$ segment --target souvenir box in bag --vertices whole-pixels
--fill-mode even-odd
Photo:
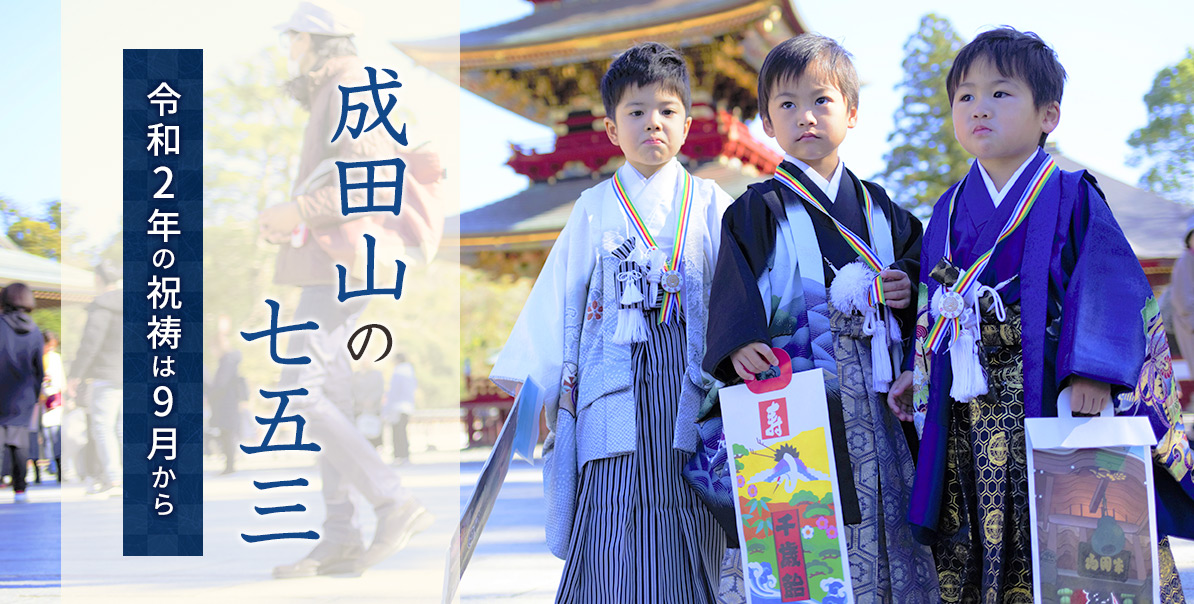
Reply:
[[[775,348],[781,370],[779,377],[722,389],[719,394],[737,506],[737,527],[748,599],[753,604],[793,602],[842,603],[853,602],[845,538],[822,370],[818,369],[792,374],[787,353]]]
[[[1058,400],[1058,418],[1026,418],[1027,462],[1031,477],[1029,484],[1035,602],[1077,604],[1100,602],[1151,604],[1160,602],[1156,520],[1154,499],[1152,446],[1157,442],[1147,417],[1115,417],[1110,403],[1100,417],[1071,417],[1068,388]]]

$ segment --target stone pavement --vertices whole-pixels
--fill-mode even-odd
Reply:
[[[237,533],[255,518],[251,505],[271,505],[251,485],[252,480],[277,480],[304,468],[250,468],[227,477],[210,473],[205,482],[205,557],[184,559],[122,559],[104,544],[119,534],[119,500],[93,500],[84,496],[82,486],[49,483],[29,488],[30,504],[11,504],[11,489],[0,490],[0,602],[112,602],[117,603],[248,602],[269,604],[287,602],[440,602],[446,545],[472,489],[487,451],[415,454],[414,463],[400,467],[404,482],[423,502],[439,502],[434,526],[413,539],[408,547],[360,577],[338,576],[276,581],[268,575],[272,566],[295,560],[307,551],[309,543],[244,544]],[[544,543],[541,465],[515,461],[459,590],[459,602],[551,603],[564,564],[548,552]],[[1178,540],[1173,547],[1188,598],[1194,603],[1194,542]],[[311,510],[309,520],[317,524],[323,513],[318,491],[312,490],[301,499]],[[59,522],[68,529],[66,555],[60,565]],[[371,534],[374,519],[366,512],[359,515],[366,536]]]

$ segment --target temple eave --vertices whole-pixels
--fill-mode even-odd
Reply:
[[[574,39],[563,39],[532,45],[505,45],[460,49],[460,70],[510,68],[524,69],[595,60],[603,60],[639,41],[652,40],[675,46],[687,46],[715,36],[733,32],[767,15],[768,5],[763,2],[721,13],[702,16],[674,23],[656,25]]]

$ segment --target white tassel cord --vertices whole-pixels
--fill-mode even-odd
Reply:
[[[978,351],[979,325],[977,302],[962,314],[960,332],[953,335],[949,348],[953,377],[950,396],[960,402],[967,402],[976,397],[987,394],[988,390],[986,376],[981,363]]]
[[[627,279],[622,279],[626,284],[620,303],[627,306],[643,302],[644,298],[637,285],[641,276],[638,272],[633,271],[622,274],[627,275]]]
[[[887,392],[894,377],[894,369],[891,351],[892,341],[899,342],[898,325],[888,311],[878,306],[871,306],[868,295],[877,273],[860,262],[853,262],[838,270],[830,287],[830,296],[835,307],[846,313],[857,311],[864,315],[862,334],[870,336],[873,388],[877,392]]]
[[[614,343],[622,345],[646,341],[648,328],[644,314],[639,308],[621,308],[618,312],[617,326],[612,337]]]
[[[646,341],[648,332],[648,326],[642,309],[631,306],[643,302],[644,298],[637,285],[641,277],[640,272],[631,270],[618,275],[619,281],[625,282],[625,287],[618,312],[616,329],[613,335],[613,341],[618,344],[627,344]]]
[[[982,290],[977,289],[960,301],[959,331],[950,335],[949,349],[953,378],[950,394],[951,398],[961,402],[966,402],[988,392],[986,377],[980,361],[978,348],[980,335],[979,325],[981,320],[977,293]],[[959,308],[947,296],[949,288],[941,287],[935,293],[932,299],[931,309],[935,318],[944,314],[948,317],[950,311],[956,312]],[[951,297],[955,302],[958,297]]]
[[[950,394],[956,400],[964,402],[988,393],[988,385],[985,373],[980,360],[978,347],[981,336],[981,314],[979,301],[985,293],[990,293],[993,299],[992,310],[998,322],[1006,322],[1006,310],[997,289],[981,284],[975,292],[973,300],[961,318],[961,333],[956,335],[950,345],[950,353],[954,379]]]
[[[863,333],[872,337],[870,342],[872,366],[873,388],[874,392],[888,392],[893,378],[893,370],[890,352],[889,330],[884,314],[880,308],[873,307],[866,310],[863,326]]]

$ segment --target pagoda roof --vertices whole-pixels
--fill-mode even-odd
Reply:
[[[465,33],[455,37],[394,43],[397,48],[419,63],[437,71],[455,68],[458,55],[460,70],[507,68],[524,68],[573,63],[609,58],[636,42],[654,40],[677,46],[735,30],[765,17],[782,20],[790,30],[798,33],[805,31],[791,0],[560,0],[536,5],[534,12],[517,20]]]
[[[563,227],[581,193],[600,183],[601,179],[578,177],[550,183],[534,183],[525,190],[506,198],[459,215],[459,243],[463,251],[476,251],[480,249],[526,249],[550,247]],[[716,181],[720,187],[733,197],[740,195],[748,185],[758,181],[761,177],[751,169],[744,169],[737,161],[709,161],[689,170],[695,176]]]
[[[1141,189],[1089,168],[1063,155],[1054,147],[1050,146],[1049,151],[1060,168],[1069,171],[1086,170],[1095,176],[1117,221],[1138,258],[1176,258],[1183,252],[1187,221],[1191,214],[1191,207],[1162,197],[1150,191]]]

